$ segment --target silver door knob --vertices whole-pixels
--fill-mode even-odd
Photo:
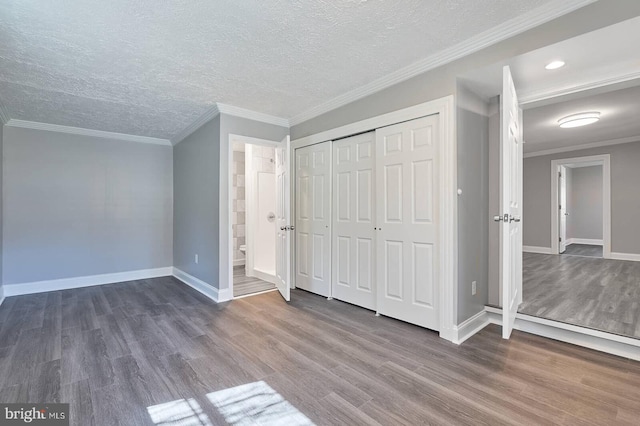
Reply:
[[[520,222],[521,220],[522,219],[518,216],[512,216],[509,218],[509,222]]]
[[[497,222],[504,221],[504,222],[508,222],[509,218],[509,215],[505,213],[504,215],[497,215],[493,217],[493,220]]]

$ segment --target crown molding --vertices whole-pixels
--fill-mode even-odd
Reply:
[[[50,131],[60,133],[111,139],[132,142],[171,146],[170,140],[164,139],[134,135],[90,129],[44,123],[29,121],[10,119],[6,124],[7,127],[23,128],[30,129]]]
[[[209,108],[199,117],[192,123],[176,135],[170,139],[171,143],[174,146],[186,138],[197,130],[209,121],[220,113],[218,108],[218,104],[214,104]]]
[[[528,158],[542,156],[588,149],[608,146],[622,144],[637,142],[640,142],[640,135],[636,136],[622,138],[592,143],[564,147],[524,153],[523,157]]]
[[[10,119],[8,112],[6,108],[2,102],[0,100],[0,125],[3,125],[8,123]]]
[[[226,104],[217,103],[217,106],[220,113],[261,122],[288,128],[290,124],[289,120],[284,118],[274,116]]]
[[[619,75],[604,75],[598,78],[593,79],[587,83],[577,84],[536,91],[527,92],[519,94],[519,103],[522,105],[527,105],[555,98],[604,87],[628,82],[633,80],[640,79],[640,71],[635,71],[631,73]]]
[[[505,22],[440,52],[423,59],[408,66],[330,100],[288,119],[291,127],[375,93],[416,76],[471,54],[571,12],[590,4],[598,0],[566,0],[550,2],[525,14]]]

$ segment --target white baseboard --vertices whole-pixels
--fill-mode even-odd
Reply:
[[[275,284],[276,280],[275,275],[271,274],[269,274],[258,269],[254,269],[252,274],[247,273],[247,276],[255,277],[268,282]]]
[[[172,267],[159,268],[97,275],[68,278],[15,284],[4,285],[4,296],[7,297],[45,292],[62,290],[123,282],[137,280],[155,278],[172,275]]]
[[[489,314],[484,310],[466,320],[462,323],[453,327],[453,338],[452,342],[459,345],[469,338],[480,331],[485,327],[490,324]]]
[[[4,290],[3,286],[0,283],[0,306],[1,306],[5,299]]]
[[[174,277],[206,296],[217,303],[227,301],[232,299],[230,289],[226,289],[220,290],[205,282],[179,269],[174,267],[172,273]]]
[[[233,266],[241,266],[245,265],[246,260],[244,259],[238,259],[233,261]]]
[[[514,328],[521,331],[560,341],[635,360],[640,361],[640,339],[636,339],[579,326],[518,313],[515,320]],[[498,308],[485,307],[490,323],[502,326],[502,310]]]
[[[603,240],[601,239],[592,239],[574,238],[570,238],[566,241],[567,245],[574,244],[579,244],[592,245],[603,246]]]
[[[612,259],[617,260],[636,261],[640,261],[640,254],[626,253],[612,252],[609,258]]]
[[[523,252],[533,253],[544,254],[552,254],[552,249],[548,247],[527,246],[523,246]]]

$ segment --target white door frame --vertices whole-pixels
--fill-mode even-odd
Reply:
[[[294,140],[291,144],[292,156],[297,148],[346,137],[360,133],[426,116],[438,114],[440,118],[440,126],[441,148],[439,153],[441,190],[439,204],[441,221],[439,233],[440,249],[440,299],[440,337],[454,342],[454,327],[457,323],[458,284],[457,279],[458,252],[457,233],[457,145],[455,123],[455,105],[453,96],[445,97],[339,127]],[[293,179],[296,170],[292,169]]]
[[[219,260],[219,275],[220,283],[227,282],[229,283],[228,293],[222,301],[234,299],[233,292],[233,259],[232,212],[233,203],[231,190],[233,175],[233,143],[234,141],[241,142],[248,144],[273,147],[279,146],[280,141],[269,140],[256,138],[234,134],[229,134],[227,147],[226,148],[227,152],[225,157],[223,148],[221,145],[221,162],[226,156],[226,166],[227,170],[225,174],[221,164],[221,190],[220,199],[221,203],[220,210],[220,237],[219,245],[220,249]],[[226,197],[224,193],[226,190]]]
[[[559,182],[558,173],[560,166],[568,166],[577,164],[586,165],[603,165],[603,258],[607,259],[611,257],[611,187],[610,164],[610,155],[608,154],[552,160],[551,163],[551,254],[559,254],[559,220],[558,213],[559,209],[558,192],[558,188]]]

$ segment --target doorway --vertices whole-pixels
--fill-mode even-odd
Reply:
[[[281,142],[253,138],[230,134],[229,191],[229,279],[230,290],[234,299],[279,290],[287,302],[290,296],[288,266],[288,226],[281,225],[288,222],[288,208],[284,207],[289,196],[288,169],[288,162],[285,154],[288,150],[288,137]]]
[[[611,258],[611,197],[610,154],[554,160],[551,162],[552,178],[552,208],[551,217],[552,223],[551,250],[552,254],[572,255],[603,258],[607,259]]]

